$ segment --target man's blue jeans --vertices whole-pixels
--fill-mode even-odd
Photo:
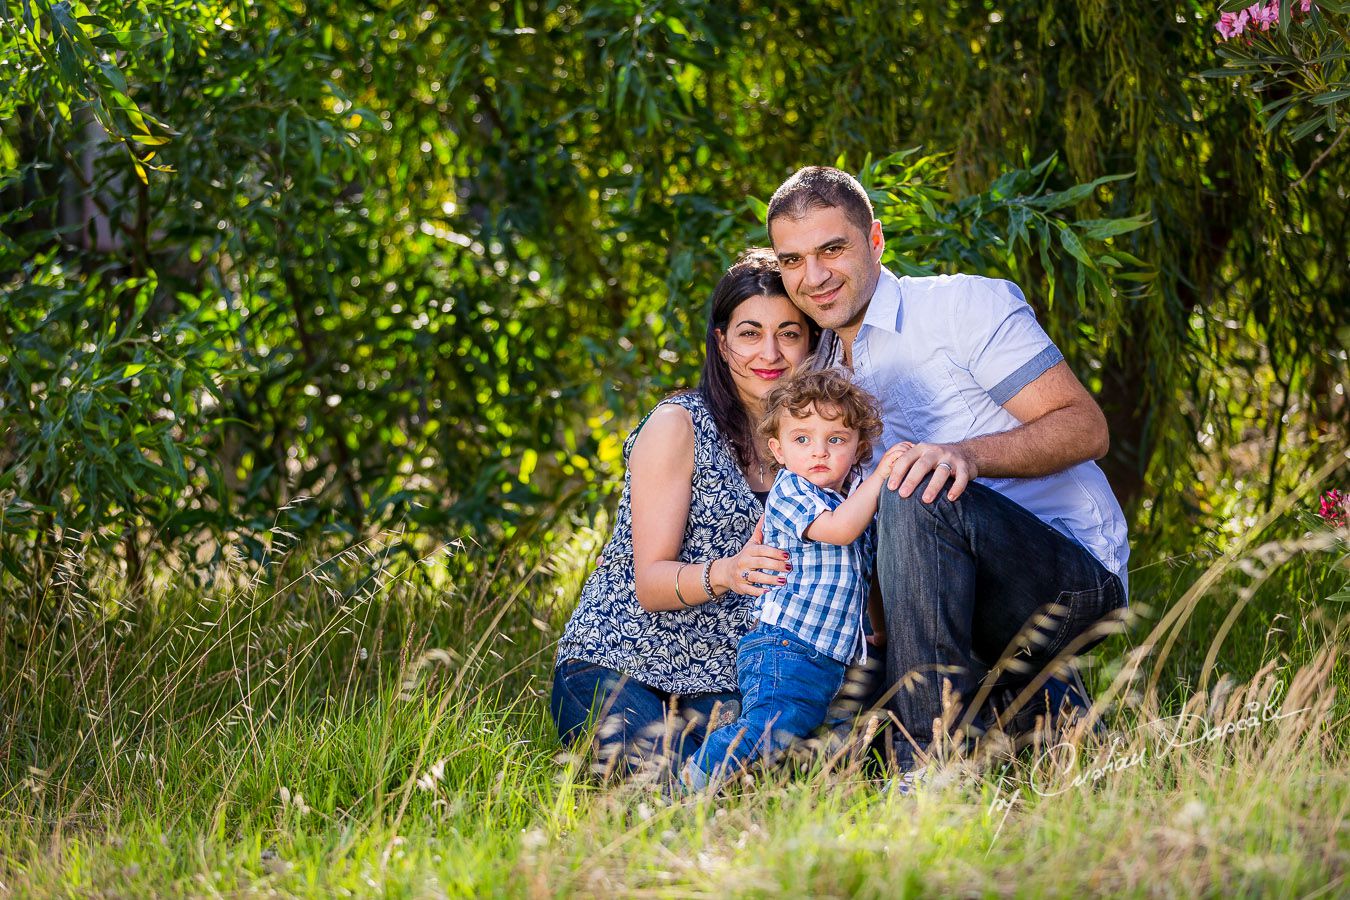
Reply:
[[[898,684],[889,705],[920,749],[933,742],[934,720],[943,716],[943,681],[947,680],[959,701],[969,705],[983,680],[997,665],[994,681],[1001,688],[1024,686],[1081,635],[1073,653],[1086,651],[1104,636],[1084,633],[1125,604],[1123,585],[1090,552],[1016,503],[982,484],[971,483],[957,501],[947,501],[945,489],[931,505],[921,502],[927,480],[907,499],[888,489],[882,492],[878,517],[877,574],[884,601],[888,685]],[[903,741],[897,749],[902,767],[912,766]]]
[[[627,774],[632,768],[667,755],[673,767],[702,744],[710,719],[716,711],[721,722],[736,715],[740,707],[737,692],[713,692],[677,695],[641,683],[614,670],[581,660],[565,660],[555,668],[550,710],[561,741],[570,748],[596,723],[596,756],[599,770],[607,774]]]
[[[792,632],[773,625],[761,625],[739,641],[737,664],[743,706],[740,719],[712,732],[682,772],[686,785],[700,790],[711,781],[734,772],[747,763],[783,749],[823,724],[826,711],[842,685],[847,666],[801,641]]]

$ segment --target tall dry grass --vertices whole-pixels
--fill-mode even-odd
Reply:
[[[856,741],[737,782],[721,795],[669,801],[649,782],[598,783],[583,756],[560,753],[544,706],[554,641],[601,535],[582,528],[562,544],[537,550],[440,545],[407,555],[404,534],[376,535],[324,555],[277,525],[261,566],[237,561],[201,587],[183,573],[161,572],[150,596],[127,597],[71,535],[44,614],[7,603],[0,618],[0,890],[21,895],[319,895],[810,894],[838,895],[1341,894],[1350,865],[1350,741],[1345,609],[1324,599],[1345,583],[1346,536],[1291,517],[1285,509],[1217,562],[1159,561],[1133,573],[1134,613],[1094,656],[1092,721],[1016,746],[993,735],[970,752],[953,744],[935,757],[932,776],[915,795],[901,796]]]

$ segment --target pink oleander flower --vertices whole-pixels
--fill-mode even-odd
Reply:
[[[1258,24],[1263,32],[1269,31],[1272,26],[1279,24],[1279,0],[1272,0],[1269,4],[1263,7],[1259,4],[1254,4],[1247,8],[1251,22],[1254,26]]]
[[[1323,494],[1320,499],[1320,508],[1317,514],[1337,528],[1345,525],[1350,517],[1350,496],[1336,489],[1332,489]]]
[[[1244,9],[1240,14],[1242,18],[1239,20],[1239,13],[1228,12],[1222,13],[1215,27],[1225,41],[1235,36],[1240,35],[1245,27],[1247,14]]]
[[[1220,20],[1215,26],[1224,40],[1243,34],[1251,19],[1251,14],[1247,8],[1236,12],[1221,13]]]
[[[1254,31],[1259,25],[1260,31],[1267,32],[1279,24],[1280,0],[1270,0],[1264,5],[1258,2],[1236,12],[1222,12],[1214,26],[1223,41],[1227,41],[1246,32],[1249,25]],[[1304,14],[1310,13],[1313,6],[1313,0],[1290,0],[1297,4],[1293,9]]]

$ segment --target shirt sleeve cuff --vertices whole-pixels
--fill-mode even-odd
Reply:
[[[1004,404],[1029,384],[1050,368],[1065,358],[1057,347],[1051,344],[1002,380],[989,392],[991,399],[1000,406]]]

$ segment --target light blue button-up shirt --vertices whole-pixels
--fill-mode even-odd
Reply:
[[[1020,289],[1011,282],[974,276],[897,277],[884,267],[852,349],[854,381],[874,395],[881,405],[884,435],[866,468],[870,474],[884,449],[902,441],[953,443],[1014,428],[1022,423],[1001,405],[1063,358],[1035,318]],[[1086,548],[1125,584],[1129,550],[1124,515],[1100,467],[1088,460],[1053,475],[1035,478],[978,478],[981,483],[1005,495]],[[828,365],[842,363],[842,344],[832,332],[826,332],[819,351]]]

